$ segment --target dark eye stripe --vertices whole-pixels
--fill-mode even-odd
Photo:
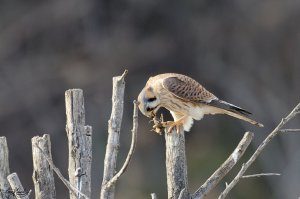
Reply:
[[[148,102],[152,102],[156,100],[156,97],[152,97],[154,98],[150,98],[149,97]]]

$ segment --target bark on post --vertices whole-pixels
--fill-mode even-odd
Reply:
[[[0,137],[0,199],[5,199],[9,198],[10,194],[9,196],[8,190],[10,189],[10,186],[7,180],[7,176],[8,176],[10,172],[9,169],[9,161],[8,156],[9,158],[9,153],[7,144],[6,137]]]
[[[84,104],[83,91],[80,89],[70,89],[65,92],[66,112],[67,120],[66,129],[68,138],[69,156],[69,165],[68,169],[69,177],[70,184],[74,187],[79,191],[83,193],[90,198],[91,194],[91,171],[92,153],[91,142],[92,136],[92,128],[89,126],[85,126],[85,115]],[[70,190],[70,199],[81,199],[85,197],[78,192],[75,196]]]
[[[51,160],[52,158],[51,151],[51,147],[50,136],[46,134],[42,137],[36,136],[32,138],[32,142],[33,164],[33,174],[32,176],[34,184],[35,190],[35,198],[38,199],[55,199],[56,197],[55,184],[54,182],[53,171],[50,166],[46,158],[42,152],[39,150],[41,149]],[[40,149],[38,148],[36,146],[40,147]]]
[[[7,176],[7,180],[8,180],[11,187],[13,193],[16,199],[29,199],[29,195],[31,191],[28,192],[24,190],[24,189],[19,179],[17,174],[15,173],[13,173]]]
[[[185,138],[183,128],[180,129],[178,134],[176,128],[174,128],[171,133],[165,132],[166,148],[166,169],[167,177],[168,195],[168,199],[177,199],[181,195],[181,198],[189,198],[188,189],[188,185],[187,168],[185,148]],[[181,190],[183,193],[181,194]]]
[[[112,104],[112,112],[110,118],[108,122],[108,138],[104,162],[104,167],[103,178],[100,196],[100,199],[113,199],[115,192],[115,185],[109,186],[105,185],[112,179],[116,172],[116,168],[117,156],[119,148],[119,142],[121,125],[123,114],[124,93],[125,87],[125,83],[124,78],[127,73],[127,69],[122,76],[113,77],[113,81]]]

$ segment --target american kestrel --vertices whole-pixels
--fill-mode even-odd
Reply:
[[[175,126],[178,130],[182,124],[184,131],[189,131],[193,124],[193,120],[201,120],[205,114],[226,114],[239,119],[243,120],[260,127],[263,127],[263,124],[256,122],[248,117],[251,113],[239,107],[219,99],[213,94],[204,88],[200,83],[189,77],[184,75],[172,73],[166,73],[150,77],[145,86],[140,93],[138,97],[140,111],[147,117],[154,118],[159,108],[163,107],[169,110],[174,119],[174,121],[163,122],[163,125],[169,127],[168,131],[169,133]]]

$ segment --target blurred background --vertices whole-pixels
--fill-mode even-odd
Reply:
[[[165,72],[182,73],[191,76],[220,98],[244,108],[253,113],[253,118],[265,124],[265,128],[259,128],[227,116],[208,116],[195,124],[190,132],[186,134],[187,155],[190,191],[194,192],[219,166],[235,148],[245,131],[253,131],[255,135],[254,141],[240,162],[225,178],[208,198],[216,198],[250,155],[267,135],[292,109],[299,101],[300,69],[300,0],[256,0],[248,1],[234,0],[230,1],[212,0],[169,1],[147,0],[84,0],[29,0],[25,1],[11,0],[1,0],[0,8],[0,136],[6,136],[8,140],[11,172],[17,172],[25,188],[33,190],[32,172],[31,137],[47,133],[51,135],[53,160],[67,178],[67,137],[65,131],[64,91],[71,88],[80,88],[84,90],[86,113],[86,124],[93,126],[93,160],[92,199],[99,198],[100,186],[102,181],[103,163],[107,134],[107,122],[110,116],[111,108],[112,77],[123,73],[124,69],[130,70],[126,79],[125,107],[121,133],[121,146],[118,159],[120,167],[126,156],[130,145],[132,121],[132,101],[136,98],[149,76]],[[276,137],[246,174],[269,172],[275,172],[283,174],[278,176],[244,179],[233,189],[229,197],[246,199],[255,198],[298,198],[300,194],[300,134],[288,133]],[[116,198],[150,198],[150,193],[155,192],[159,198],[167,198],[165,166],[164,137],[150,132],[152,126],[145,117],[140,114],[137,148],[132,161],[127,171],[118,182]],[[62,183],[56,178],[57,199],[68,198],[68,191]],[[300,127],[300,120],[298,116],[287,127]]]

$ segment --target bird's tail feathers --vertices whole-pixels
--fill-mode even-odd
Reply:
[[[249,115],[251,115],[251,113],[235,105],[229,103],[222,100],[217,99],[210,102],[209,105],[215,108],[216,113],[225,114],[229,115],[236,118],[243,120],[260,127],[263,127],[264,125],[249,118]]]

